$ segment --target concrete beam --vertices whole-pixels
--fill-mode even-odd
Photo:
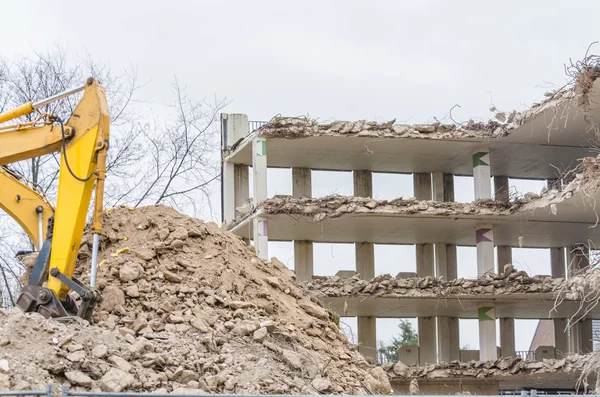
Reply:
[[[254,245],[257,256],[264,260],[269,260],[268,253],[268,225],[266,217],[259,216],[253,219],[253,235]]]
[[[480,360],[483,361],[493,360],[497,359],[496,332],[496,325],[495,321],[496,317],[495,310],[495,305],[492,303],[483,303],[478,305],[479,334],[480,350]]]
[[[354,192],[354,196],[359,197],[373,197],[372,188],[372,171],[366,171],[356,170],[353,172]]]
[[[253,202],[255,206],[259,205],[264,200],[268,198],[267,189],[267,142],[265,138],[260,137],[253,138]]]
[[[418,277],[434,276],[434,244],[416,244],[416,268]]]
[[[562,318],[560,319],[553,319],[554,335],[554,344],[556,352],[557,358],[561,358],[569,354],[569,335],[567,331],[567,318]]]
[[[437,335],[438,357],[438,362],[447,362],[460,359],[459,328],[459,320],[455,317],[437,317]]]
[[[497,256],[498,272],[502,272],[506,264],[512,264],[512,247],[508,246],[498,246],[497,248],[496,246],[497,252]]]
[[[293,197],[312,197],[311,169],[305,168],[292,168],[292,177],[293,181],[292,185],[293,187],[292,191]]]
[[[437,363],[436,340],[436,332],[435,317],[418,317],[418,335],[419,341],[420,363],[422,365],[428,363]]]
[[[361,279],[370,280],[375,277],[374,254],[374,246],[372,243],[360,242],[356,242],[355,245],[355,250],[356,270],[359,274]]]
[[[512,357],[516,355],[515,348],[515,335],[514,318],[500,318],[500,341],[501,353],[503,357]]]
[[[358,334],[359,352],[364,356],[372,359],[376,361],[377,346],[376,345],[376,317],[357,317],[357,330]]]
[[[413,177],[414,195],[417,200],[432,200],[432,177],[430,173],[414,173]]]
[[[565,248],[561,247],[550,248],[551,268],[551,274],[553,278],[566,278],[565,259]]]
[[[494,247],[493,232],[490,225],[480,225],[476,232],[477,263],[478,267],[478,276],[495,271],[494,260]]]
[[[499,201],[504,203],[508,203],[509,199],[509,178],[505,176],[494,176],[494,188],[495,192],[494,197],[496,201]]]
[[[313,260],[313,243],[309,241],[300,241],[296,240],[294,243],[294,270],[298,281],[307,281],[311,280],[314,273]]]
[[[481,148],[474,151],[473,156],[474,193],[474,199],[491,199],[491,178],[490,161],[489,150]]]

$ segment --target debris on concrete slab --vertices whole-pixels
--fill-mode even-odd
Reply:
[[[358,274],[350,278],[332,277],[324,277],[305,282],[306,288],[318,296],[325,297],[340,297],[361,296],[384,297],[442,297],[466,295],[490,295],[552,293],[562,289],[566,280],[547,276],[537,276],[529,277],[525,271],[517,271],[511,268],[508,273],[498,274],[487,274],[477,279],[465,279],[445,280],[441,277],[430,276],[409,278],[397,278],[387,274],[377,276],[371,280],[362,280]]]
[[[528,110],[520,112],[515,110],[506,112],[498,111],[494,108],[490,109],[494,114],[492,120],[485,122],[476,122],[472,120],[462,123],[453,123],[445,124],[438,122],[427,124],[397,124],[395,119],[385,122],[379,122],[363,120],[355,121],[335,121],[328,123],[321,123],[317,120],[306,117],[287,117],[279,116],[275,117],[256,131],[256,135],[269,138],[299,139],[314,136],[353,136],[379,138],[407,138],[453,140],[472,138],[498,138],[507,136],[522,125],[538,117],[543,117],[544,113],[550,111],[556,113],[561,112],[556,119],[567,119],[570,109],[575,113],[581,106],[585,112],[589,105],[589,96],[600,74],[599,67],[594,67],[580,72],[577,77],[572,83],[558,90],[546,94],[544,99],[531,105]]]
[[[395,363],[386,364],[382,367],[392,379],[417,379],[476,378],[480,379],[518,375],[530,375],[554,373],[558,372],[579,374],[588,361],[592,359],[592,354],[574,354],[563,358],[551,359],[545,359],[541,361],[530,361],[515,357],[505,357],[491,361],[470,361],[466,362],[454,361],[442,363],[422,365],[399,365]]]
[[[370,387],[380,394],[391,392],[387,378],[377,377],[370,371],[372,367],[340,331],[334,321],[335,316],[311,299],[310,294],[291,277],[291,272],[278,261],[267,262],[256,257],[253,249],[215,224],[190,218],[164,206],[151,206],[137,209],[115,208],[106,213],[97,284],[105,299],[95,310],[92,326],[84,321],[67,324],[47,319],[36,313],[24,313],[17,309],[0,311],[0,335],[11,339],[0,348],[0,386],[8,388],[25,385],[29,388],[40,390],[47,384],[65,384],[78,390],[170,392],[249,394],[367,394]],[[87,249],[82,248],[77,273],[82,280],[88,280]],[[87,230],[81,243],[88,248],[92,240]],[[110,239],[111,232],[128,239]]]

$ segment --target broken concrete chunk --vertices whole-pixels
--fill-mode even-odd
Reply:
[[[132,375],[120,369],[116,368],[111,368],[108,372],[101,377],[99,381],[99,385],[102,391],[109,392],[120,392],[127,389],[131,385],[132,385],[135,379]]]
[[[82,372],[80,371],[68,371],[66,372],[65,373],[65,377],[74,385],[86,387],[91,387],[93,384],[93,380],[88,376]]]

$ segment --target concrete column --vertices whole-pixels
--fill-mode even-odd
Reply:
[[[376,359],[376,353],[377,349],[376,342],[376,317],[358,317],[357,322],[358,339],[359,347],[359,352],[364,356],[368,358],[372,358],[375,363]]]
[[[253,138],[253,196],[254,194],[253,202],[256,207],[267,198],[267,143],[265,138],[260,137]]]
[[[570,330],[569,347],[569,354],[583,354],[588,353],[593,351],[593,345],[592,320],[590,319],[585,319],[579,321],[571,326]]]
[[[432,175],[432,199],[435,201],[444,201],[444,174],[441,172],[433,172]]]
[[[589,249],[584,245],[576,245],[571,247],[570,248],[568,254],[568,264],[567,262],[568,272],[569,276],[572,276],[589,267]]]
[[[480,348],[480,360],[485,361],[497,359],[496,333],[495,314],[495,305],[492,303],[483,303],[478,305],[479,334]]]
[[[452,244],[446,244],[447,276],[447,280],[452,280],[457,279],[457,249],[456,245]]]
[[[514,318],[500,318],[500,341],[501,353],[503,357],[512,357],[516,355],[515,348],[515,337]]]
[[[454,178],[452,174],[443,174],[444,188],[444,200],[442,201],[449,202],[454,202],[455,198],[454,193]]]
[[[377,348],[376,341],[376,317],[361,317],[359,316],[357,320],[358,324],[358,329],[359,351],[366,357],[376,360],[376,352]],[[356,270],[360,275],[361,278],[371,280],[374,276],[374,247],[373,243],[365,242],[355,242],[355,249]],[[355,170],[353,174],[354,188],[354,196],[359,197],[372,197],[372,172],[362,170]]]
[[[554,344],[557,356],[558,359],[569,354],[569,335],[567,331],[567,319],[563,318],[559,319],[553,319],[554,329]]]
[[[421,200],[432,200],[432,180],[431,174],[427,173],[414,173],[413,177],[414,195],[416,199]]]
[[[294,268],[297,280],[300,281],[307,281],[311,280],[314,273],[313,264],[313,243],[310,241],[300,241],[296,240],[294,243]]]
[[[235,190],[234,163],[222,162],[222,169],[222,222],[226,223],[235,220]]]
[[[416,244],[416,271],[418,277],[434,276],[434,248],[433,244]]]
[[[248,202],[249,198],[249,167],[245,165],[235,164],[234,169],[234,182],[235,208],[241,207]]]
[[[434,248],[435,256],[435,277],[442,277],[446,280],[448,280],[448,270],[447,249],[446,244],[442,243],[436,243]]]
[[[257,256],[264,260],[268,260],[268,226],[266,217],[258,216],[253,219],[253,235],[254,245]]]
[[[437,324],[438,362],[447,362],[460,359],[459,328],[459,320],[455,317],[437,317]]]
[[[353,174],[354,188],[354,196],[359,197],[372,197],[372,171],[355,170]]]
[[[493,232],[491,226],[485,225],[480,225],[476,232],[477,257],[478,271],[478,276],[481,276],[487,273],[495,271],[494,260],[494,253]]]
[[[589,353],[593,351],[593,336],[592,319],[584,319],[579,322],[580,326],[579,325],[580,333],[580,352],[584,354]]]
[[[493,176],[495,193],[494,197],[496,201],[499,201],[505,203],[509,203],[509,181],[508,177],[504,176]]]
[[[221,128],[222,170],[222,222],[231,222],[235,217],[235,196],[234,165],[226,161],[225,155],[225,151],[238,141],[248,135],[248,117],[244,114],[231,114],[224,113],[220,114]]]
[[[506,264],[512,264],[512,247],[508,246],[499,246],[495,248],[497,249],[497,255],[498,271],[499,273],[503,271]]]
[[[305,168],[292,168],[293,190],[293,197],[312,197],[311,169]]]
[[[360,274],[360,279],[370,280],[375,277],[374,260],[374,247],[373,243],[363,242],[356,242],[355,246],[356,271]]]
[[[313,243],[310,241],[296,241],[294,243],[294,268],[296,275],[298,281],[306,281],[311,280],[314,273],[313,258]],[[293,189],[292,191],[293,197],[312,197],[311,170],[306,168],[292,168]]]
[[[420,364],[433,363],[437,363],[436,340],[436,332],[435,317],[418,317],[418,334],[419,342]]]
[[[553,278],[565,278],[566,273],[565,268],[565,249],[562,247],[550,247],[551,269],[551,274]]]
[[[474,196],[475,200],[480,199],[491,199],[491,181],[490,158],[488,149],[476,149],[473,154],[473,170],[475,190],[474,191]]]

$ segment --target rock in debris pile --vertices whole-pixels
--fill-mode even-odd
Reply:
[[[387,373],[368,364],[338,329],[335,316],[323,308],[301,287],[296,284],[292,272],[276,260],[267,262],[257,258],[252,248],[214,224],[190,218],[162,205],[138,209],[116,208],[106,214],[98,281],[104,299],[94,314],[94,326],[82,321],[66,324],[13,310],[0,312],[0,389],[40,388],[49,383],[66,384],[82,390],[184,392],[188,393],[303,394],[389,394],[391,389]],[[86,233],[81,245],[79,269],[88,269],[91,236]]]
[[[394,277],[388,274],[380,275],[370,280],[362,280],[358,274],[346,279],[339,276],[315,279],[305,283],[306,288],[317,295],[331,297],[356,296],[413,297],[436,297],[485,294],[490,295],[546,293],[553,293],[562,289],[565,284],[565,280],[548,276],[528,276],[525,271],[516,271],[511,265],[507,265],[503,274],[487,274],[477,279],[464,279],[446,280],[441,277]]]

